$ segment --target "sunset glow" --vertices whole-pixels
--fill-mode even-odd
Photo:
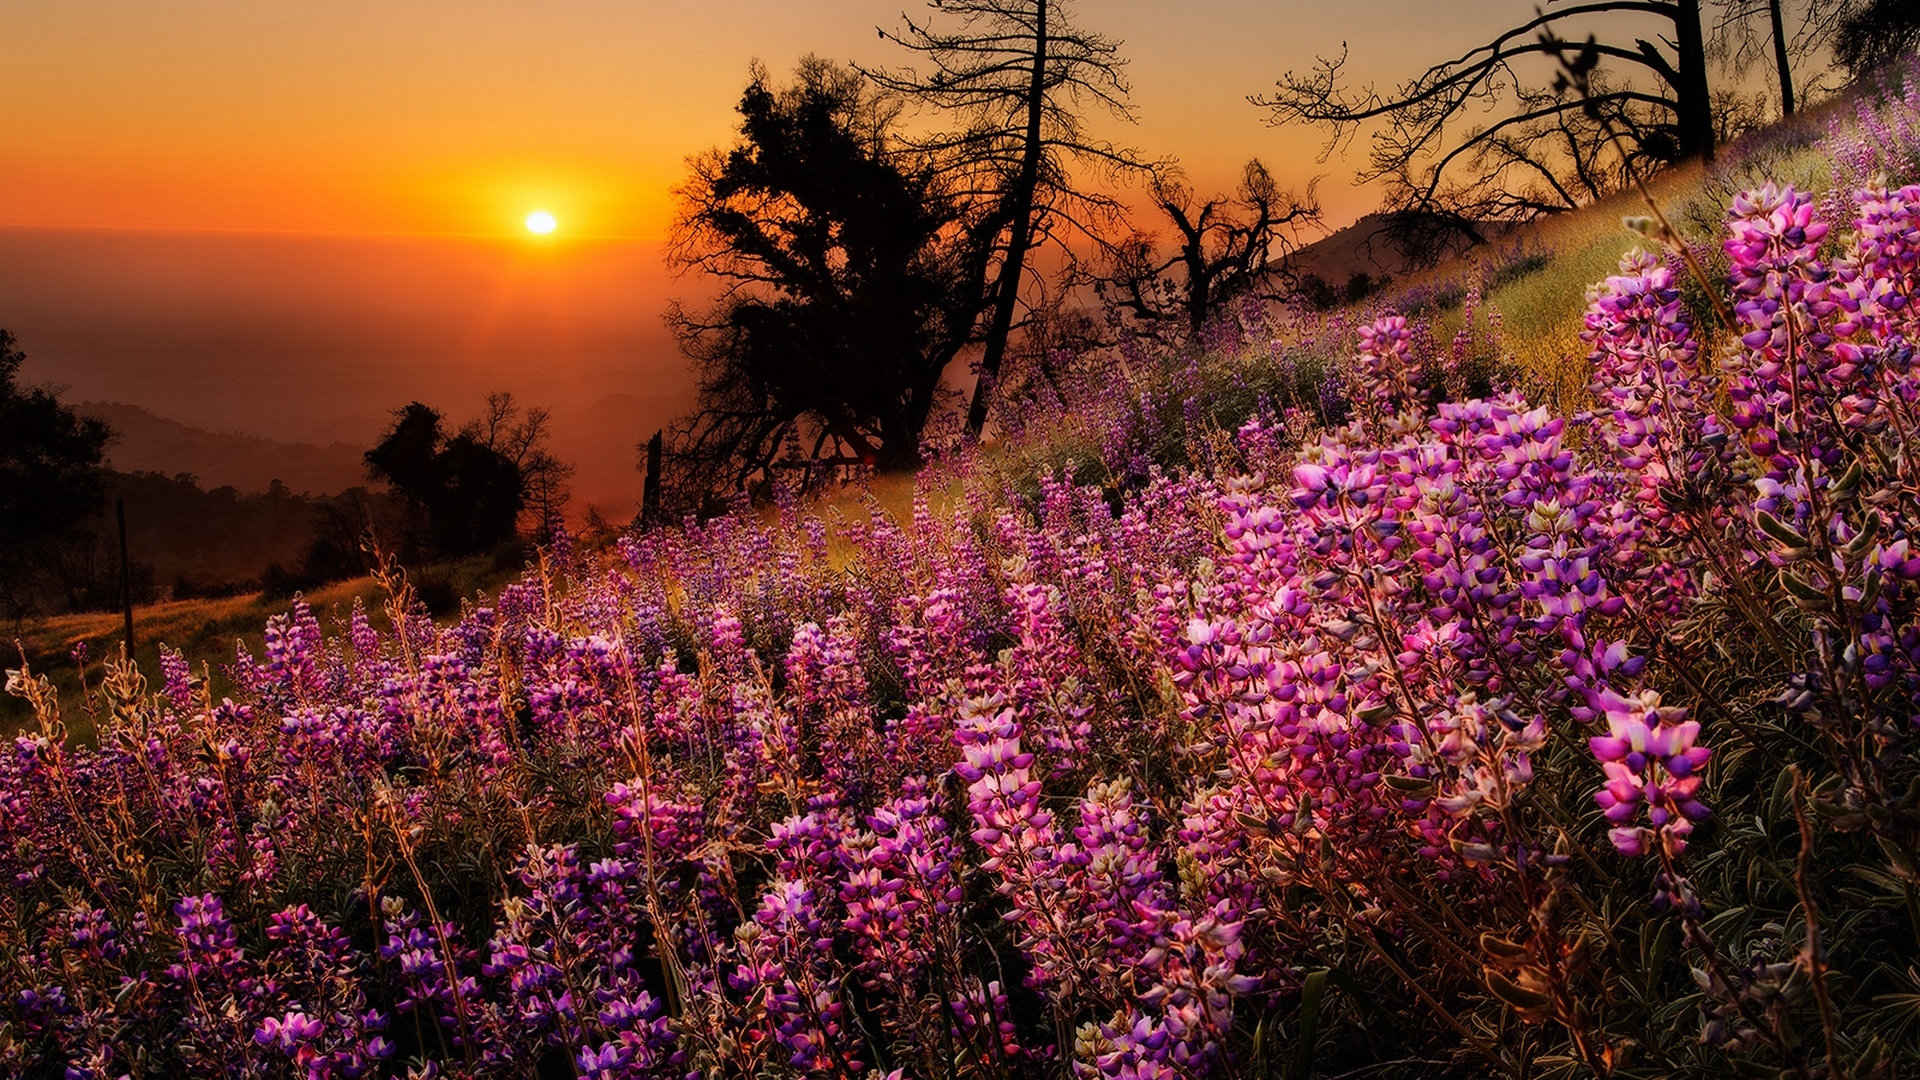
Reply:
[[[552,233],[556,230],[558,223],[555,217],[551,212],[542,209],[530,212],[526,217],[524,223],[527,230],[531,233],[538,235],[547,235]]]
[[[745,0],[721,14],[695,6],[564,4],[545,10],[433,0],[391,6],[371,20],[368,5],[290,6],[204,0],[161,6],[116,0],[87,5],[30,0],[0,6],[0,36],[33,47],[0,50],[11,136],[0,150],[0,227],[260,231],[342,235],[507,235],[525,243],[524,216],[537,207],[554,213],[569,243],[606,239],[660,244],[672,223],[671,188],[683,178],[685,156],[731,140],[746,64],[756,56],[783,72],[802,54],[885,61],[873,29],[894,19],[902,5],[879,0],[823,7]],[[1179,156],[1191,178],[1205,188],[1231,183],[1245,157],[1258,152],[1291,185],[1325,172],[1325,196],[1350,218],[1371,208],[1371,199],[1345,191],[1350,168],[1316,162],[1317,133],[1267,127],[1257,109],[1221,105],[1265,88],[1298,57],[1274,53],[1268,42],[1295,39],[1305,48],[1336,49],[1345,34],[1317,26],[1312,10],[1224,0],[1194,23],[1169,25],[1158,4],[1117,0],[1102,14],[1102,30],[1127,42],[1140,125],[1128,131],[1100,122],[1098,134]],[[1420,55],[1392,33],[1362,34],[1352,35],[1356,77],[1389,78]],[[1415,0],[1379,0],[1380,26],[1392,26],[1427,9]],[[1470,45],[1474,27],[1450,30],[1448,44]],[[533,39],[567,42],[564,48],[527,50]]]

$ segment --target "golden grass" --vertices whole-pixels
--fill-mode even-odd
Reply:
[[[1623,193],[1570,214],[1549,218],[1520,233],[1529,247],[1551,252],[1551,260],[1544,268],[1494,289],[1486,298],[1489,305],[1503,313],[1505,342],[1519,355],[1537,355],[1547,348],[1564,345],[1578,327],[1588,287],[1616,271],[1621,256],[1636,247],[1644,247],[1648,241],[1624,227],[1624,218],[1647,216],[1646,205],[1636,193]],[[1667,209],[1702,183],[1703,171],[1698,165],[1672,171],[1652,186],[1655,197]]]
[[[135,639],[149,642],[162,641],[176,645],[206,637],[209,631],[236,623],[257,622],[288,607],[285,598],[270,599],[256,591],[229,597],[176,600],[135,607]],[[97,654],[99,645],[119,639],[124,619],[119,612],[87,612],[53,617],[31,625],[22,637],[29,655],[45,655],[70,649],[74,644],[84,642]],[[371,579],[363,577],[322,587],[306,595],[308,602],[321,611],[337,605],[348,606],[356,596],[372,604],[376,588]]]
[[[227,597],[184,599],[134,607],[135,657],[142,670],[157,680],[161,643],[185,653],[197,673],[209,676],[216,700],[231,687],[223,670],[242,643],[257,656],[262,653],[266,620],[289,609],[292,599],[255,592]],[[123,615],[118,612],[84,612],[33,621],[0,636],[6,655],[0,666],[15,668],[24,656],[35,672],[49,676],[61,691],[65,720],[74,738],[91,741],[93,728],[80,706],[82,673],[68,658],[75,644],[85,643],[90,658],[84,674],[88,685],[96,685],[103,676],[105,659],[117,655],[123,635]],[[321,586],[302,595],[324,623],[343,622],[358,597],[378,626],[385,627],[382,592],[369,576]],[[495,590],[518,572],[496,570],[485,557],[430,567],[424,573],[447,578],[461,597]],[[0,733],[15,730],[29,718],[22,701],[0,697]]]
[[[1650,215],[1645,202],[1637,192],[1625,192],[1575,212],[1546,219],[1515,234],[1514,239],[1552,256],[1542,269],[1491,289],[1485,301],[1503,316],[1503,343],[1521,369],[1560,405],[1576,400],[1566,395],[1583,393],[1587,378],[1585,346],[1577,338],[1589,288],[1617,271],[1620,258],[1635,247],[1647,247],[1650,242],[1624,225],[1625,219]],[[1663,174],[1648,186],[1662,212],[1686,240],[1715,243],[1728,196],[1736,189],[1768,179],[1818,191],[1828,186],[1828,164],[1816,146],[1805,146],[1749,163],[1730,174],[1712,174],[1696,163]]]

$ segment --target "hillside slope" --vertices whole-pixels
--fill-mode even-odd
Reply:
[[[108,452],[110,465],[121,472],[155,472],[167,475],[192,474],[209,490],[228,485],[247,493],[267,491],[276,479],[293,492],[335,493],[368,483],[360,449],[339,441],[326,444],[277,440],[250,434],[211,431],[164,417],[140,406],[121,402],[91,401],[77,405],[78,412],[105,421],[116,433]]]

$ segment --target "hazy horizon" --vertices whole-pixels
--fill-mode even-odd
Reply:
[[[668,292],[698,288],[695,282],[674,282],[661,266],[657,246],[634,241],[575,243],[563,254],[493,240],[0,228],[0,319],[27,353],[26,378],[63,387],[69,400],[126,402],[192,427],[302,442],[371,445],[394,409],[414,399],[432,404],[456,423],[477,413],[487,392],[503,390],[555,412],[555,449],[579,466],[579,495],[597,503],[637,499],[634,445],[690,403],[685,365],[658,317]]]

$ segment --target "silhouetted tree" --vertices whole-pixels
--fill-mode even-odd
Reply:
[[[111,434],[104,422],[75,414],[49,389],[21,385],[19,375],[26,358],[10,332],[0,328],[0,601],[16,619],[31,606],[35,581],[59,553],[58,546],[100,508],[103,490],[102,458]]]
[[[399,493],[375,493],[361,487],[334,494],[298,493],[281,484],[266,491],[243,494],[232,486],[203,491],[194,475],[108,471],[102,504],[71,540],[61,542],[61,582],[74,606],[113,605],[118,595],[118,548],[114,504],[124,500],[138,603],[150,597],[140,586],[145,563],[153,582],[172,586],[176,596],[221,594],[258,583],[266,567],[278,563],[286,584],[299,589],[363,574],[367,568],[360,545],[370,527],[393,541],[409,527],[409,507]]]
[[[666,456],[678,498],[748,490],[786,467],[804,483],[844,465],[907,468],[919,462],[921,434],[941,394],[941,375],[974,334],[984,303],[988,245],[925,158],[893,143],[894,112],[861,74],[810,56],[799,65],[792,86],[776,88],[757,64],[739,104],[740,140],[690,160],[692,176],[678,191],[680,207],[669,258],[682,270],[700,271],[722,283],[720,298],[698,314],[676,302],[667,322],[699,372],[698,411],[671,431]]]
[[[1084,377],[1089,367],[1104,370],[1111,361],[1106,350],[1118,343],[1117,327],[1102,310],[1085,305],[1074,291],[1065,289],[1035,296],[1036,306],[1026,315],[1021,333],[1011,342],[996,395],[1003,407],[1010,402],[1035,402],[1042,407],[1030,416],[1046,417],[1066,401],[1064,378]],[[950,449],[956,449],[967,441],[963,426],[942,432]],[[1087,283],[1069,274],[1066,283],[1075,287]],[[1003,423],[1008,419],[1004,407],[999,415]]]
[[[315,501],[311,539],[304,552],[299,576],[308,584],[313,585],[355,577],[370,570],[366,542],[370,533],[377,535],[378,531],[365,489],[354,489],[335,498]]]
[[[423,506],[442,484],[438,456],[443,444],[442,417],[436,410],[416,401],[396,411],[394,423],[377,446],[366,452],[365,459],[370,475],[385,482]]]
[[[1157,326],[1175,325],[1191,336],[1222,310],[1249,293],[1277,299],[1293,290],[1286,258],[1297,248],[1301,230],[1320,221],[1320,209],[1311,186],[1303,196],[1281,190],[1265,166],[1257,158],[1246,163],[1236,192],[1199,201],[1177,170],[1163,170],[1150,185],[1154,204],[1173,230],[1173,250],[1163,255],[1155,237],[1140,232],[1107,247],[1111,270],[1096,285],[1102,295],[1150,332]]]
[[[1737,68],[1744,69],[1763,58],[1774,66],[1782,116],[1792,116],[1799,100],[1795,90],[1790,54],[1793,44],[1786,30],[1783,0],[1718,0],[1718,17],[1708,38],[1708,50],[1727,56]]]
[[[1890,68],[1904,57],[1911,57],[1920,47],[1920,5],[1910,0],[1857,0],[1849,4],[1837,22],[1834,45],[1836,55],[1854,77],[1859,78]]]
[[[564,518],[565,506],[571,496],[569,482],[575,473],[574,467],[556,457],[550,450],[551,413],[545,407],[522,407],[509,392],[489,393],[482,417],[463,428],[461,432],[512,462],[519,472],[526,527],[538,540],[545,541]]]
[[[1811,94],[1824,89],[1822,76],[1833,57],[1846,61],[1839,40],[1851,20],[1878,6],[1897,21],[1903,12],[1910,26],[1920,19],[1912,3],[1901,0],[1876,5],[1872,0],[1714,0],[1715,16],[1707,39],[1709,54],[1725,62],[1737,78],[1761,63],[1772,67],[1782,116],[1792,116]],[[1796,66],[1816,65],[1812,78],[1802,80],[1796,76]],[[1872,34],[1876,47],[1886,39],[1884,23]]]
[[[1328,310],[1338,305],[1341,301],[1341,295],[1334,285],[1321,275],[1310,271],[1302,277],[1299,286],[1299,297],[1310,307],[1316,310]]]
[[[1475,243],[1484,242],[1483,222],[1523,220],[1571,209],[1625,184],[1633,170],[1714,154],[1715,134],[1699,0],[1590,0],[1555,4],[1458,56],[1439,61],[1387,93],[1368,85],[1355,91],[1344,85],[1345,50],[1305,73],[1287,72],[1271,93],[1248,99],[1269,111],[1271,123],[1308,123],[1328,129],[1328,153],[1346,144],[1362,126],[1377,124],[1368,161],[1357,179],[1386,182],[1388,210],[1417,212]],[[1540,34],[1570,18],[1606,28],[1607,38],[1592,42],[1597,55],[1634,73],[1634,78],[1611,85],[1595,76],[1582,99],[1566,98],[1548,85],[1561,44]],[[1664,48],[1640,34],[1651,16],[1665,25]]]
[[[1365,271],[1356,271],[1349,276],[1344,288],[1344,301],[1350,304],[1357,303],[1367,297],[1384,289],[1391,281],[1390,277],[1383,275],[1377,278]]]
[[[381,442],[365,455],[370,474],[389,483],[425,513],[433,548],[443,554],[458,555],[484,550],[512,537],[524,503],[521,474],[511,459],[486,444],[477,432],[468,429],[448,439],[443,433],[440,413],[415,401],[395,413],[395,422]]]
[[[878,30],[881,38],[914,53],[920,66],[865,70],[879,85],[960,122],[960,126],[911,143],[934,158],[972,205],[971,218],[994,237],[993,303],[965,428],[969,438],[980,434],[1018,316],[1035,247],[1069,231],[1102,236],[1121,218],[1119,203],[1109,194],[1086,186],[1072,171],[1075,166],[1111,173],[1143,172],[1152,167],[1134,152],[1087,134],[1083,114],[1097,108],[1120,120],[1132,121],[1118,42],[1075,25],[1064,0],[931,0],[929,7],[941,26],[905,18],[901,31]]]
[[[664,430],[657,430],[642,446],[642,470],[644,474],[641,505],[634,520],[637,527],[644,528],[660,524],[662,519],[662,492],[664,457]]]

